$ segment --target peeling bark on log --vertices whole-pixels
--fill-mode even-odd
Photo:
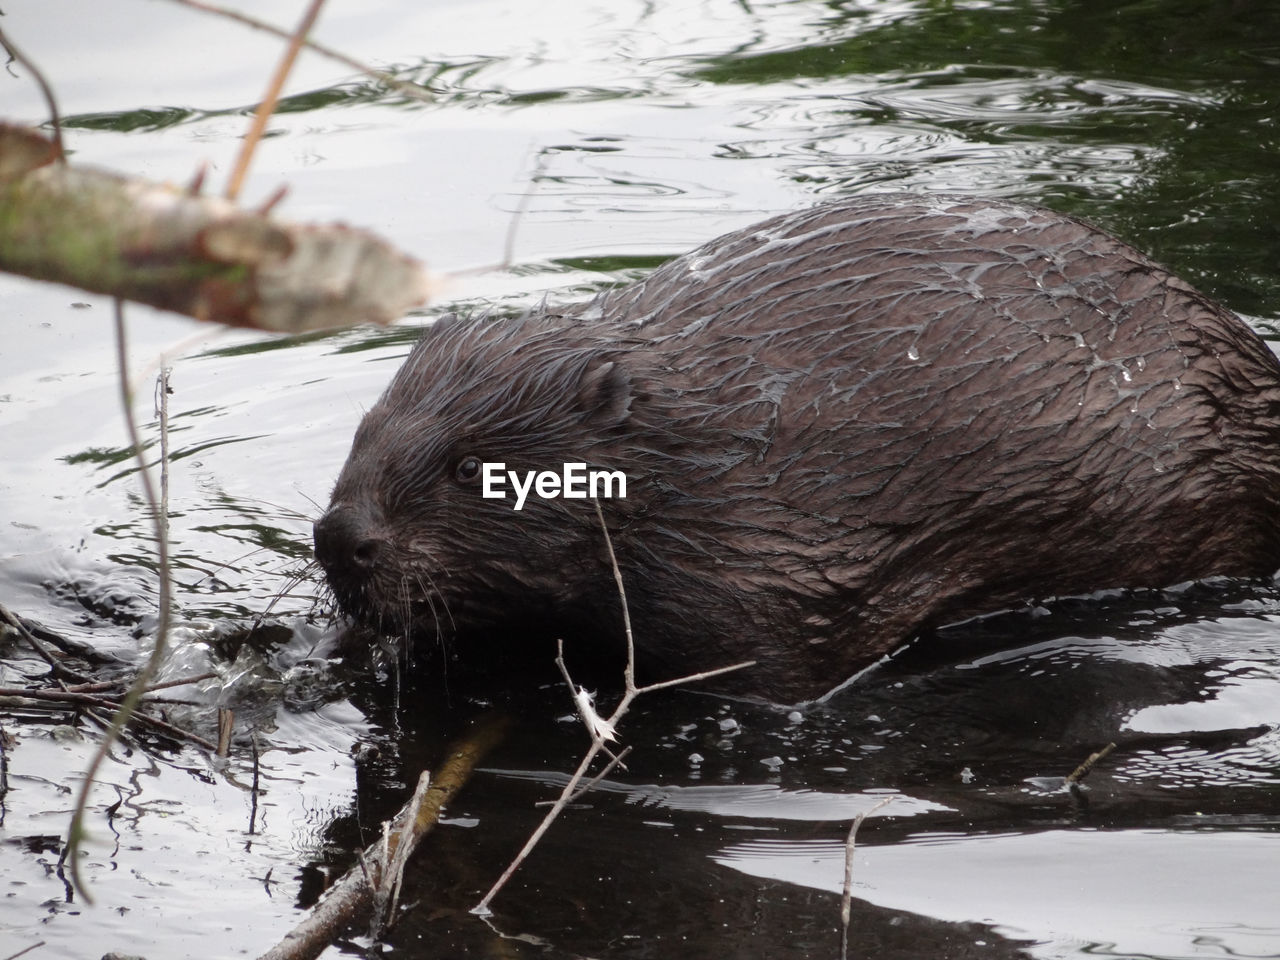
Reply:
[[[0,270],[122,298],[209,321],[276,332],[293,333],[364,322],[389,323],[431,296],[435,283],[422,265],[369,233],[342,225],[299,225],[277,221],[260,212],[241,210],[221,199],[196,195],[180,188],[58,162],[51,142],[32,130],[0,124]]]

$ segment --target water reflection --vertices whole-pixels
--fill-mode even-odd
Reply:
[[[289,182],[288,216],[367,223],[446,269],[500,262],[510,220],[545,157],[508,269],[460,279],[451,308],[513,314],[541,301],[579,299],[758,216],[857,191],[903,189],[1014,195],[1100,221],[1255,318],[1280,317],[1275,175],[1279,6],[1265,1],[1125,3],[1079,0],[503,4],[392,2],[378,15],[333,3],[330,40],[389,66],[432,96],[426,105],[309,58],[259,161],[260,191]],[[856,941],[866,957],[1277,954],[1274,914],[1280,603],[1272,586],[1219,584],[1224,593],[1186,591],[1072,604],[939,632],[827,702],[795,713],[677,693],[644,703],[626,725],[631,770],[571,812],[499,907],[500,948],[552,955],[803,957],[833,954],[841,839],[849,816],[889,790],[897,799],[863,834]],[[198,932],[212,953],[260,949],[259,918],[282,929],[331,865],[344,866],[474,704],[448,676],[423,690],[364,675],[348,702],[308,663],[325,631],[304,621],[320,588],[310,580],[280,605],[267,643],[237,643],[309,553],[309,520],[326,498],[355,426],[417,334],[405,327],[263,341],[236,337],[180,362],[176,376],[174,510],[185,649],[172,663],[221,667],[244,686],[286,690],[263,761],[269,794],[262,834],[245,835],[244,772],[114,762],[104,805],[133,796],[130,844],[96,867],[127,917],[42,905],[63,893],[47,868],[65,800],[53,786],[85,760],[82,745],[23,750],[8,806],[10,918],[75,957],[111,939],[162,955]],[[146,509],[132,492],[102,319],[67,308],[68,294],[5,282],[0,484],[10,519],[0,564],[2,600],[130,660],[154,613],[154,555]],[[158,6],[141,32],[131,9],[90,23],[76,4],[49,0],[5,12],[15,35],[42,13],[31,39],[68,109],[76,158],[185,183],[200,162],[228,163],[274,51],[251,63],[258,40]],[[450,812],[396,949],[492,950],[497,936],[465,913],[519,845],[584,743],[555,687],[516,702],[523,728]],[[1110,741],[1119,745],[1076,793],[1040,790]],[[143,318],[141,344],[154,353],[176,338],[165,319]],[[356,738],[382,751],[354,770],[349,750]],[[262,2],[261,11],[292,19],[294,3]]]
[[[922,835],[892,846],[862,844],[855,854],[856,895],[862,900],[949,920],[987,922],[1034,957],[1074,955],[1177,957],[1205,954],[1254,957],[1271,955],[1280,933],[1274,911],[1274,889],[1280,881],[1280,836],[1244,832],[1052,832],[1000,837],[938,837]],[[713,859],[734,870],[835,892],[840,889],[844,866],[844,847],[834,843],[757,840],[729,847]],[[1220,922],[1210,904],[1232,903],[1232,922]]]

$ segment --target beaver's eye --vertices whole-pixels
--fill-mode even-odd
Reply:
[[[469,455],[459,461],[455,470],[455,477],[460,483],[467,484],[473,483],[480,478],[482,471],[482,465],[478,458]]]

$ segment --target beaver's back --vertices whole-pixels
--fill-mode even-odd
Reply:
[[[916,628],[997,609],[1020,599],[1122,586],[1158,586],[1210,575],[1262,575],[1280,565],[1280,364],[1257,336],[1235,317],[1126,244],[1063,215],[998,201],[890,196],[853,200],[765,221],[672,261],[642,282],[603,297],[589,313],[638,329],[637,366],[648,357],[651,393],[669,397],[678,434],[703,451],[715,438],[727,448],[723,470],[683,469],[678,445],[664,469],[683,493],[664,499],[661,516],[686,538],[711,529],[725,570],[754,568],[749,582],[836,599],[821,619],[882,652]],[[715,430],[696,428],[707,410],[717,411]]]

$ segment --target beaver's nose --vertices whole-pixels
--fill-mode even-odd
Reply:
[[[363,512],[345,504],[339,504],[331,507],[322,518],[315,523],[313,530],[315,556],[331,580],[354,576],[360,577],[367,576],[379,563],[386,551],[387,542],[376,533],[374,523]]]

